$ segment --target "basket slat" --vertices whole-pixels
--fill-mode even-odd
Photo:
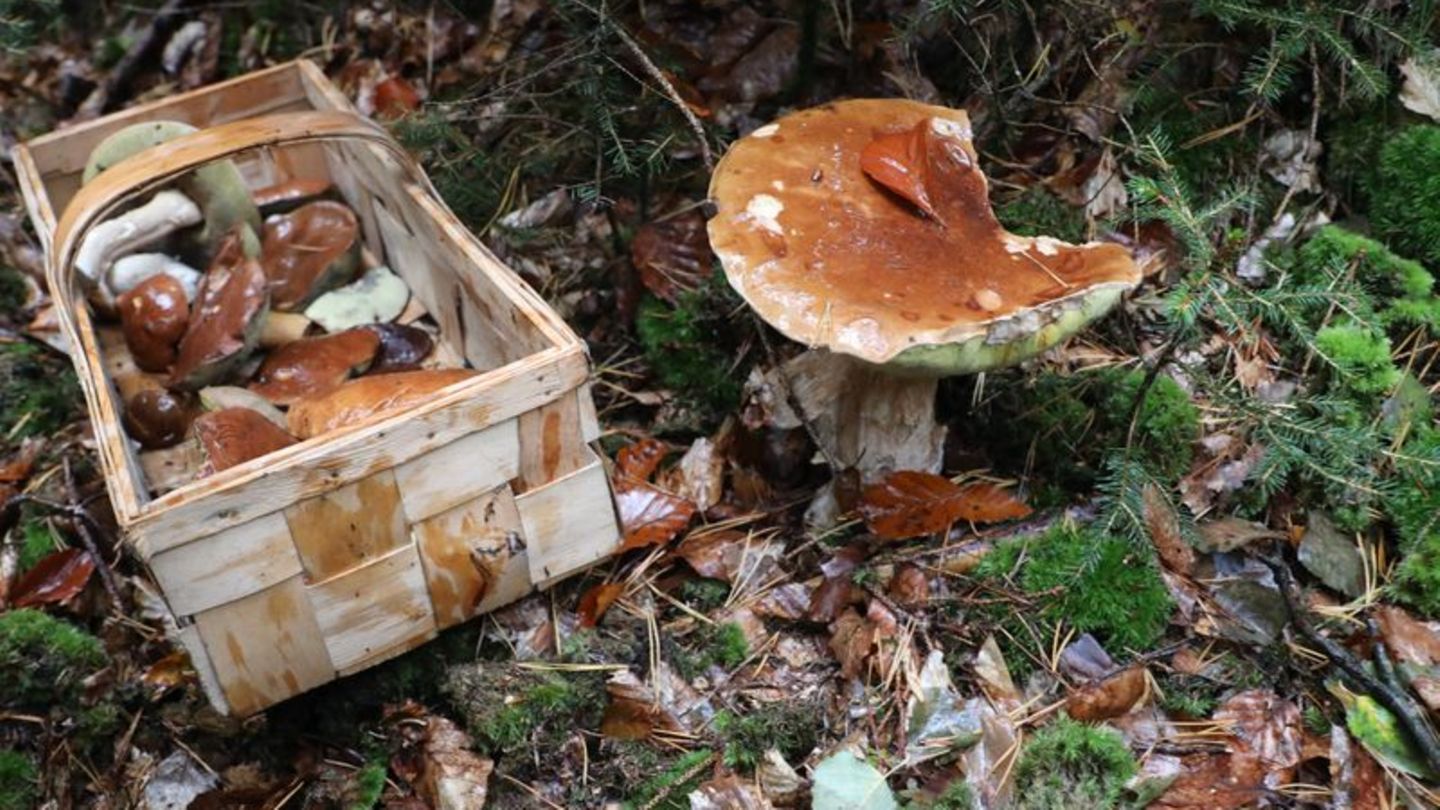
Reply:
[[[528,593],[530,582],[519,513],[510,486],[504,484],[493,491],[416,524],[414,529],[438,626],[445,628],[469,619],[493,605],[504,604]]]
[[[519,444],[516,419],[511,419],[472,434],[395,467],[395,475],[404,504],[405,512],[411,522],[421,521],[505,483],[517,476],[519,465]]]
[[[354,483],[343,486],[316,497],[304,500],[286,509],[284,514],[291,538],[310,582],[323,582],[366,563],[380,558],[409,543],[408,525],[393,471],[384,470]]]
[[[603,465],[597,459],[578,471],[517,496],[516,501],[525,535],[531,579],[537,586],[544,586],[596,562],[615,552],[619,532]]]
[[[191,615],[250,595],[304,572],[289,528],[282,514],[274,513],[154,556],[148,564],[161,587],[172,610],[179,615]]]
[[[308,588],[308,596],[331,659],[342,676],[371,664],[398,646],[408,649],[435,636],[436,625],[418,553],[413,545],[407,544],[378,559]]]

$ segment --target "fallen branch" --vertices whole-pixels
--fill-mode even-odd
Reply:
[[[112,108],[122,100],[146,59],[163,46],[187,0],[168,0],[155,14],[149,25],[107,75],[78,108],[73,120],[89,120]]]

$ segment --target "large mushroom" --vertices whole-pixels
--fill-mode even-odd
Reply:
[[[993,215],[966,112],[904,100],[849,100],[797,112],[758,129],[734,144],[717,167],[709,191],[717,210],[707,229],[730,283],[762,318],[790,338],[817,350],[792,361],[795,393],[813,422],[824,422],[829,431],[817,431],[832,458],[871,479],[893,469],[939,469],[944,432],[934,413],[937,379],[1012,365],[1047,350],[1109,310],[1141,277],[1127,250],[1111,243],[1070,244],[1048,237],[1022,237],[1007,232]]]
[[[318,296],[351,280],[360,264],[359,223],[354,213],[342,203],[323,200],[302,205],[289,213],[272,216],[265,222],[261,252],[261,260],[270,282],[273,307],[282,311],[302,310]]]
[[[241,224],[221,241],[215,258],[204,277],[191,310],[187,329],[179,344],[177,357],[172,370],[172,386],[186,390],[196,390],[216,383],[240,365],[258,344],[268,306],[267,277],[257,261],[245,255],[243,233],[248,227]]]

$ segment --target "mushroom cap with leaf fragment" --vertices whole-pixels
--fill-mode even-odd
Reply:
[[[799,111],[759,128],[733,145],[716,168],[709,191],[718,211],[708,225],[710,240],[731,284],[764,319],[793,340],[860,358],[898,372],[946,376],[1012,365],[1048,349],[1105,313],[1141,280],[1139,270],[1124,247],[1107,243],[1070,244],[1048,237],[1021,237],[1004,230],[990,208],[987,180],[979,167],[966,112],[905,100],[857,99]]]

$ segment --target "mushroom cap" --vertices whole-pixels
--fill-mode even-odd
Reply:
[[[290,405],[302,399],[321,396],[336,389],[353,374],[362,371],[370,365],[380,345],[380,335],[370,330],[357,328],[334,334],[294,341],[273,351],[260,366],[249,389],[277,405]]]
[[[231,231],[221,243],[214,261],[204,276],[192,307],[186,331],[179,344],[177,356],[171,373],[173,386],[189,390],[197,390],[213,383],[228,374],[257,344],[269,300],[266,275],[257,261],[243,255],[243,226]]]
[[[833,103],[791,114],[735,142],[716,168],[709,191],[718,211],[708,224],[710,240],[732,286],[768,322],[793,340],[854,356],[896,371],[944,377],[1011,365],[1046,350],[1106,312],[1141,279],[1137,267],[1124,247],[1107,243],[1070,244],[1048,237],[1021,237],[1005,231],[990,209],[987,180],[979,168],[966,112],[905,100],[860,99]]]
[[[272,303],[275,308],[284,311],[302,309],[320,294],[350,281],[359,263],[359,224],[354,212],[342,203],[328,200],[320,200],[305,204],[288,213],[272,216],[264,225],[261,261],[270,280]]]
[[[171,446],[179,442],[186,436],[197,413],[193,400],[183,394],[160,388],[142,390],[126,402],[122,422],[129,436],[146,449],[157,449]]]
[[[187,330],[190,306],[183,283],[168,274],[161,273],[150,277],[119,297],[117,305],[122,324],[123,335],[138,367],[147,372],[165,372],[176,357],[176,347]]]
[[[296,439],[277,426],[264,415],[256,411],[241,407],[229,407],[218,410],[205,412],[194,419],[192,430],[204,453],[205,462],[199,473],[200,477],[219,472],[294,444]]]

